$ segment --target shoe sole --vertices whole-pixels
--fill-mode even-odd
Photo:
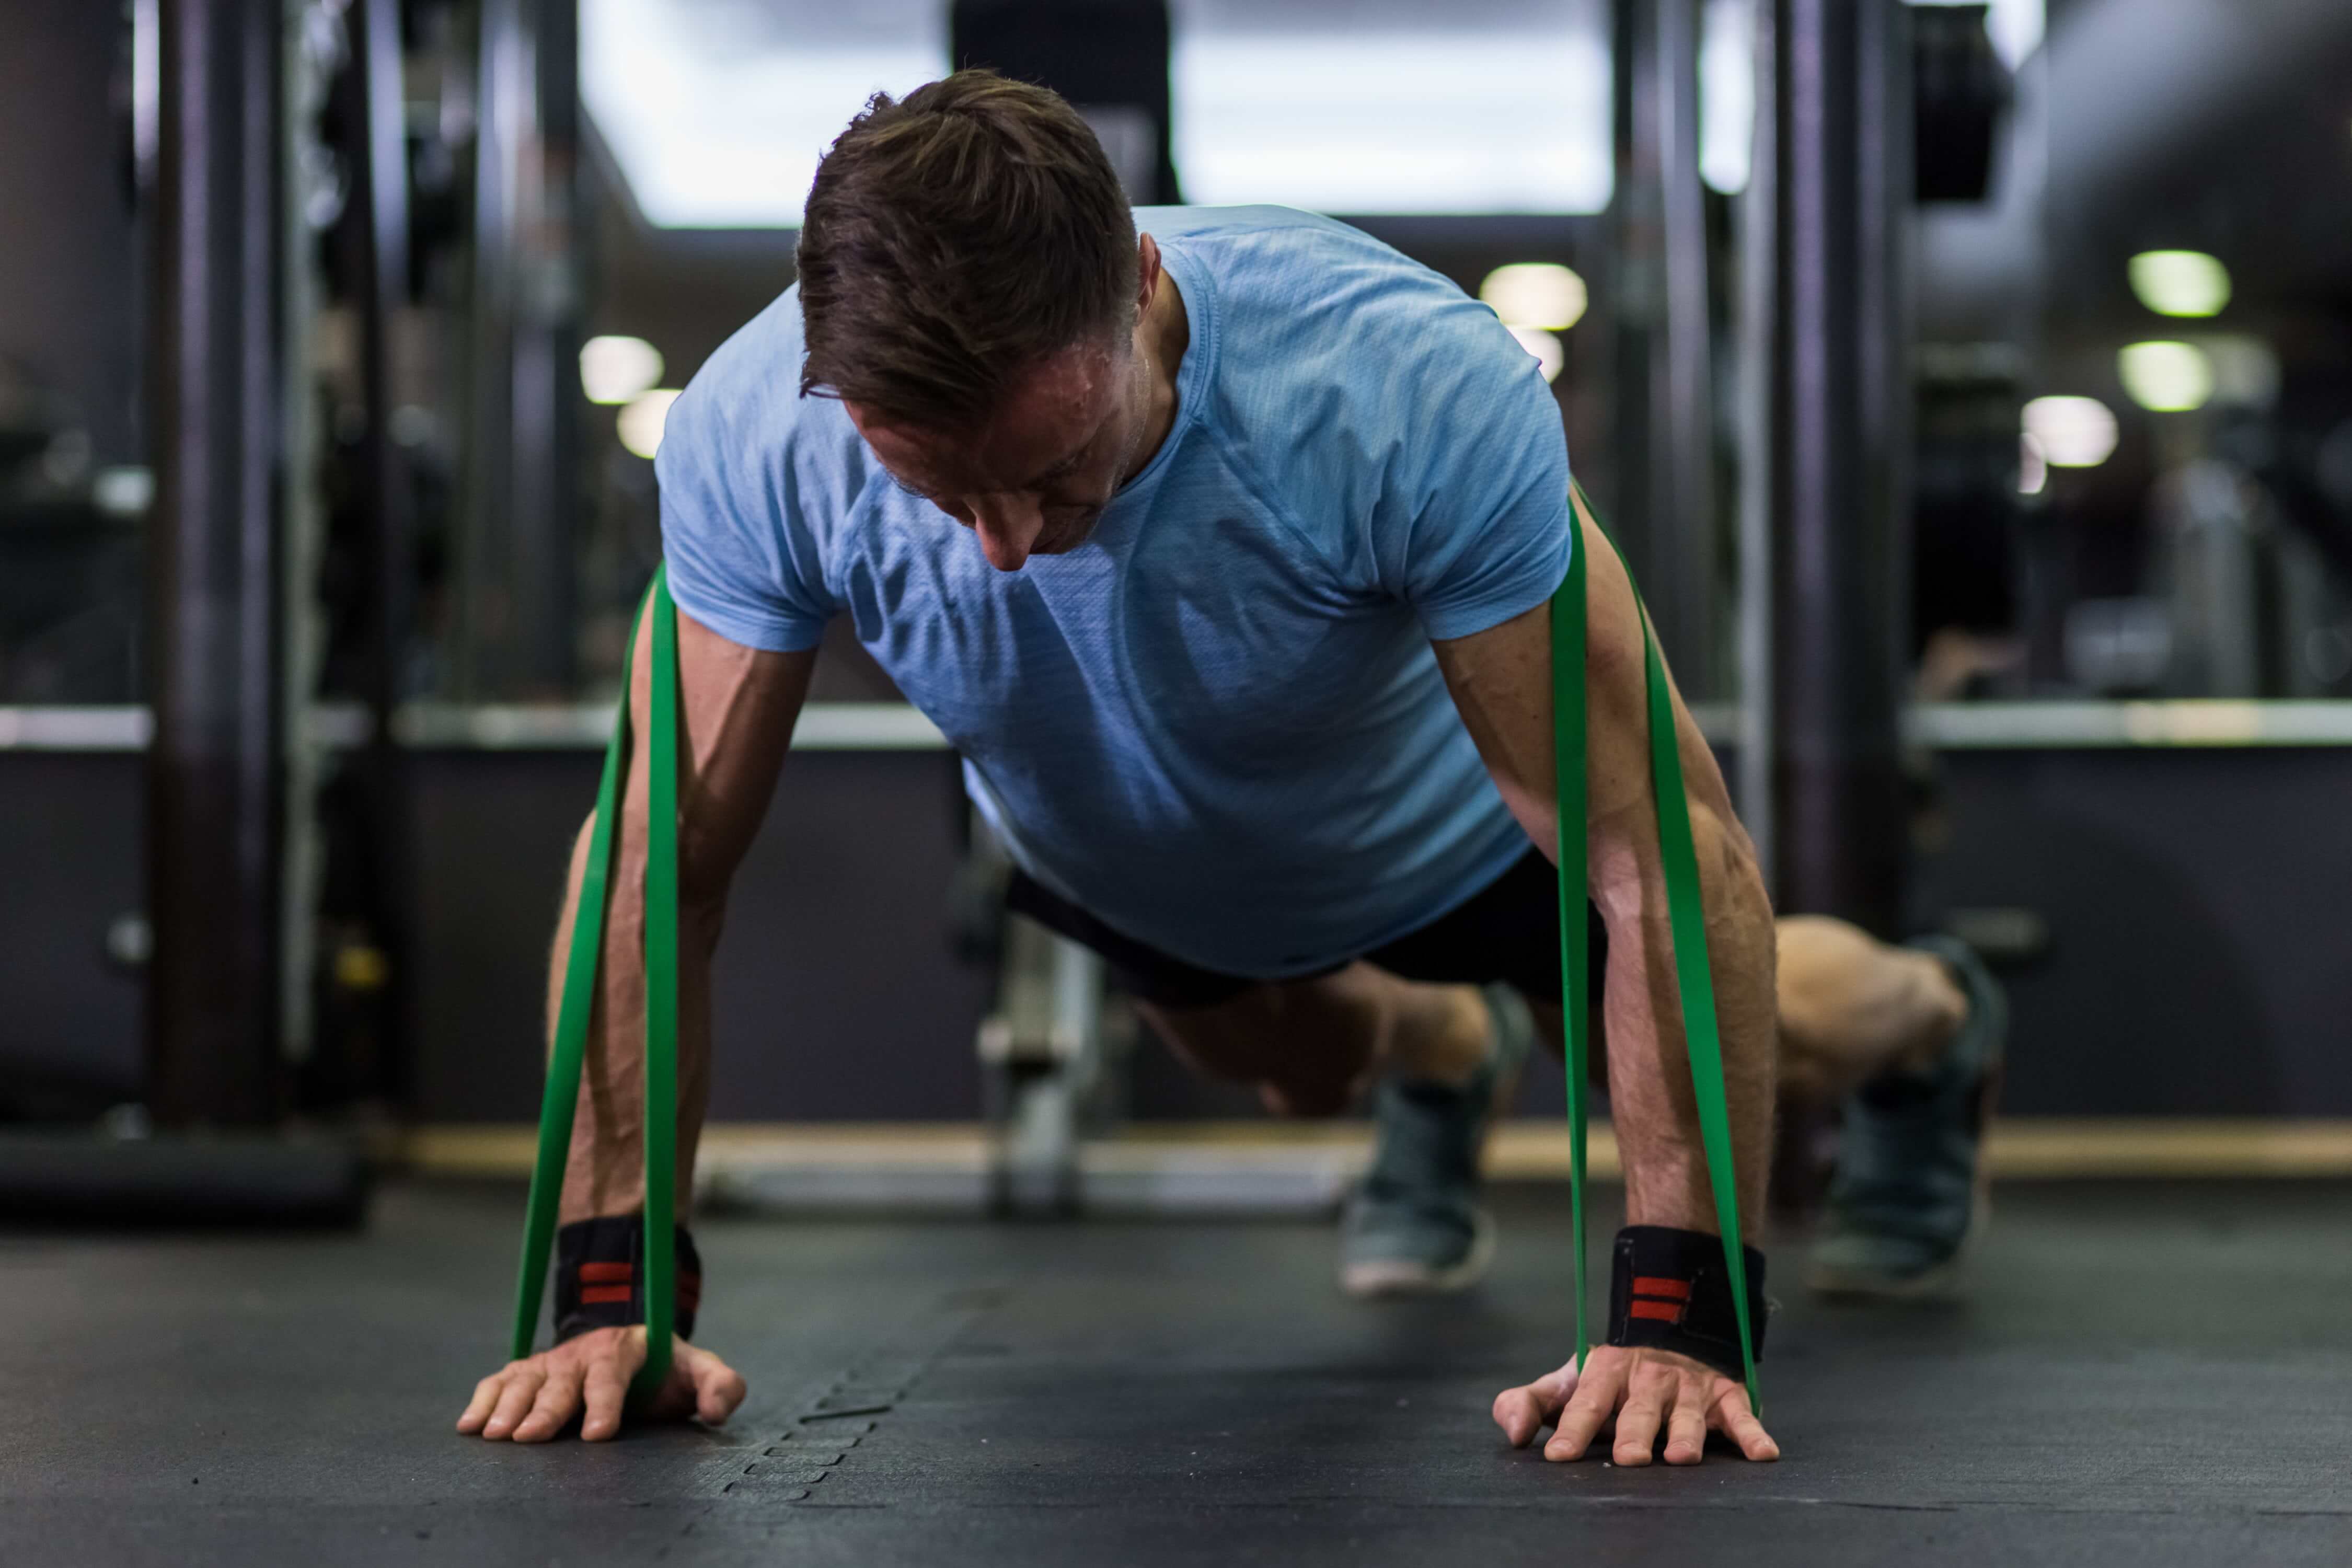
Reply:
[[[1380,1258],[1343,1264],[1340,1272],[1340,1286],[1349,1296],[1363,1300],[1451,1294],[1469,1289],[1482,1279],[1490,1267],[1496,1244],[1496,1227],[1491,1216],[1482,1209],[1476,1215],[1471,1248],[1460,1263],[1438,1269],[1405,1259]]]
[[[1808,1289],[1825,1298],[1892,1301],[1933,1301],[1957,1299],[1963,1267],[1990,1227],[1990,1162],[1984,1156],[1984,1139],[1988,1135],[2003,1076],[2002,1062],[1998,1058],[1979,1081],[1976,1113],[1979,1129],[1979,1157],[1972,1183],[1971,1215],[1969,1226],[1952,1257],[1917,1275],[1899,1280],[1808,1262],[1804,1278]]]

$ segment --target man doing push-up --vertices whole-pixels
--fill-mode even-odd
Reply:
[[[1617,1268],[1685,1287],[1683,1321],[1617,1320],[1578,1378],[1567,1366],[1498,1396],[1495,1416],[1515,1444],[1556,1425],[1546,1455],[1573,1459],[1612,1423],[1618,1463],[1696,1463],[1711,1430],[1756,1460],[1780,1452],[1749,1408],[1679,1022],[1647,746],[1642,626],[1619,560],[1572,501],[1560,415],[1535,364],[1492,313],[1444,279],[1345,225],[1283,208],[1131,208],[1086,122],[1050,91],[966,71],[862,112],[824,159],[807,203],[796,284],[717,352],[674,405],[658,458],[667,574],[678,608],[683,727],[680,1189],[689,1176],[707,1087],[709,974],[730,876],[770,801],[825,626],[838,616],[962,754],[970,795],[1017,864],[1012,906],[1104,953],[1158,1034],[1202,1070],[1255,1084],[1276,1110],[1324,1115],[1373,1091],[1381,1148],[1342,1228],[1341,1279],[1360,1294],[1461,1287],[1482,1269],[1493,1232],[1475,1199],[1479,1132],[1529,1042],[1560,1027],[1557,834],[1588,835],[1610,1092],[1631,1222],[1612,1250]],[[1870,1159],[1842,1175],[1823,1282],[1899,1292],[1948,1268],[1972,1214],[1973,1114],[1999,1035],[1988,992],[1965,954],[1893,950],[1822,921],[1786,931],[1777,987],[1773,912],[1713,757],[1677,699],[1675,716],[1705,902],[1742,1215],[1759,1218],[1777,1076],[1834,1095],[1866,1079],[1897,1088],[1859,1112]],[[619,1289],[640,1254],[646,749],[627,774],[595,1022],[563,1199],[554,1347],[483,1380],[459,1426],[492,1438],[611,1437],[643,1348],[642,1304]],[[1549,603],[1577,550],[1588,551],[1589,819],[1556,821]],[[744,1390],[719,1357],[691,1343],[687,1299],[666,1407],[721,1420]],[[639,648],[634,701],[644,731],[650,658]]]

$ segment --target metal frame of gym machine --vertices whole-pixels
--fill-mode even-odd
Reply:
[[[19,1134],[0,1142],[0,1210],[43,1219],[348,1224],[364,1212],[367,1170],[357,1147],[340,1138],[288,1138],[278,1131],[288,1105],[287,818],[289,768],[286,605],[289,426],[282,399],[288,347],[287,14],[278,0],[156,0],[137,9],[138,47],[152,63],[152,165],[142,170],[151,239],[148,380],[156,480],[147,559],[152,737],[146,746],[147,902],[153,945],[146,964],[146,1096],[152,1135]]]

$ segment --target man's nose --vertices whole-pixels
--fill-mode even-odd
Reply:
[[[1013,573],[1024,567],[1043,529],[1042,509],[1034,500],[1010,494],[987,497],[973,502],[973,525],[987,560],[997,570]]]

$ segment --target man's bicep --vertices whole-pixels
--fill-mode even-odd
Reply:
[[[679,679],[686,773],[679,788],[681,876],[689,897],[721,893],[762,821],[815,667],[816,648],[778,652],[747,647],[713,631],[683,609],[677,616]],[[638,735],[647,734],[651,688],[650,617],[646,618],[633,666],[633,726]]]
[[[1556,779],[1551,694],[1551,605],[1549,600],[1486,630],[1432,643],[1458,709],[1505,799],[1536,843],[1549,854],[1555,848]],[[1585,674],[1588,720],[1588,825],[1642,814],[1650,798],[1643,630],[1630,580],[1592,516],[1578,504],[1576,547],[1587,552],[1587,641],[1580,661]],[[1680,727],[1685,729],[1685,769],[1705,799],[1714,800],[1713,763],[1676,696],[1675,702]]]
[[[1545,855],[1557,858],[1557,802],[1550,679],[1550,606],[1549,600],[1498,625],[1462,637],[1433,640],[1432,646],[1456,707],[1506,804]]]

